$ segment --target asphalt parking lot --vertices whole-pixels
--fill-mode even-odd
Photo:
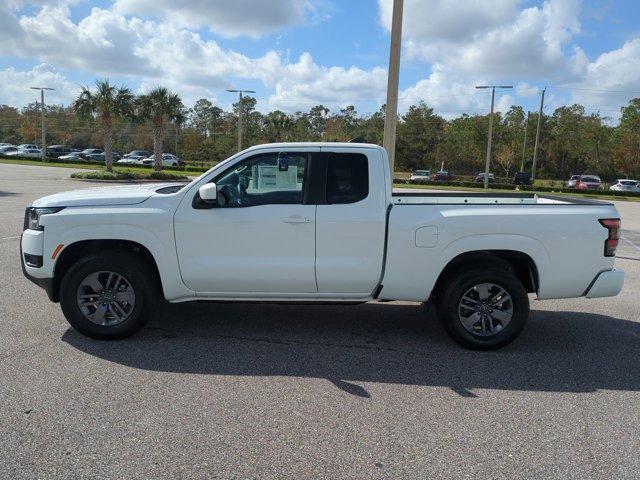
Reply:
[[[520,339],[498,352],[467,352],[448,339],[438,322],[419,305],[400,302],[347,307],[222,304],[161,305],[157,317],[138,335],[120,342],[100,342],[82,337],[68,326],[57,304],[49,303],[45,293],[21,275],[18,249],[25,204],[50,193],[91,185],[67,179],[71,169],[0,165],[0,460],[0,478],[174,478],[511,478],[639,478],[640,463],[640,203],[617,202],[624,228],[616,266],[627,271],[626,287],[617,298],[533,302],[532,319]]]

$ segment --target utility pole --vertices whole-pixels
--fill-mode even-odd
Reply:
[[[543,110],[546,87],[542,90],[541,99],[539,113],[537,124],[536,135],[534,150],[532,169],[532,175],[531,177],[533,181],[535,178],[535,174],[537,159],[537,154],[539,143],[539,139]]]
[[[40,90],[41,96],[41,142],[42,146],[41,155],[42,161],[46,161],[46,138],[45,115],[44,90],[54,90],[53,88],[45,87],[29,87],[35,90]]]
[[[396,130],[398,99],[400,58],[401,48],[402,25],[403,11],[403,0],[394,0],[393,6],[389,62],[388,73],[387,96],[385,112],[385,121],[384,128],[383,145],[387,152],[389,160],[391,174],[393,178],[395,158]]]
[[[486,156],[485,172],[484,181],[484,188],[488,190],[489,179],[490,163],[492,140],[493,116],[494,110],[495,90],[496,88],[503,89],[510,89],[514,86],[496,85],[486,86],[488,85],[483,85],[481,86],[476,86],[475,89],[491,89],[492,91],[490,113],[488,134],[488,138]]]
[[[524,134],[523,147],[522,158],[521,167],[520,171],[523,172],[524,171],[525,157],[526,148],[527,140],[528,122],[529,120],[530,112],[527,112],[527,114],[525,124]]]
[[[237,148],[239,153],[242,149],[242,126],[243,104],[243,93],[256,93],[255,91],[249,90],[227,89],[227,92],[235,93],[239,93],[238,114],[238,144]]]

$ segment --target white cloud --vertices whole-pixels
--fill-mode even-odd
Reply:
[[[596,111],[601,110],[603,115],[619,119],[619,107],[626,105],[631,98],[640,97],[640,39],[636,38],[626,42],[622,47],[599,55],[594,61],[586,64],[585,68],[586,74],[578,81],[567,85],[576,88],[571,91],[573,101],[587,106],[589,110]]]
[[[307,0],[198,0],[181,1],[171,0],[117,0],[114,7],[116,11],[125,14],[134,14],[156,18],[160,17],[179,26],[194,28],[207,27],[217,33],[228,36],[247,36],[256,38],[264,34],[289,25],[301,22],[305,16],[305,11],[311,9]]]
[[[0,84],[0,103],[19,107],[40,100],[39,92],[30,89],[31,86],[45,86],[56,90],[46,92],[45,103],[50,104],[63,104],[68,105],[73,99],[79,90],[78,86],[71,83],[59,72],[49,64],[39,64],[30,70],[20,71],[13,68],[8,68],[0,71],[0,76],[3,80]]]
[[[406,0],[404,4],[403,27],[403,36],[411,41],[420,42],[437,42],[444,41],[459,43],[471,40],[478,35],[486,32],[511,20],[516,17],[519,0],[494,0],[489,3],[485,0],[467,0],[463,2],[459,0]],[[393,0],[378,0],[380,21],[386,29],[390,31],[392,14]]]
[[[583,57],[581,50],[574,50],[573,56],[568,57],[564,49],[580,29],[579,17],[581,0],[547,0],[540,7],[534,6],[518,11],[520,0],[497,0],[488,5],[486,1],[471,0],[463,5],[453,0],[407,0],[405,8],[405,27],[403,34],[405,49],[409,59],[418,59],[441,65],[449,70],[496,78],[527,79],[558,77],[576,73],[582,63]],[[392,0],[379,0],[379,7],[382,24],[388,29],[390,24],[390,12]]]
[[[353,66],[349,68],[339,67],[324,67],[316,64],[309,53],[303,53],[297,62],[284,65],[275,62],[267,65],[263,64],[263,80],[266,84],[275,88],[275,93],[269,97],[268,102],[271,107],[281,109],[286,111],[306,109],[321,103],[327,106],[333,107],[373,100],[378,104],[384,101],[387,74],[386,70],[379,67],[368,70],[364,70]]]

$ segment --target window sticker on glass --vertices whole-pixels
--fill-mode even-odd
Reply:
[[[280,171],[279,166],[267,165],[258,165],[254,167],[257,171],[253,178],[257,178],[257,191],[272,190],[294,190],[299,189],[297,181],[297,166],[291,166],[285,171]]]

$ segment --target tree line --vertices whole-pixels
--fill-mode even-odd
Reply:
[[[174,152],[186,161],[206,164],[217,163],[236,152],[239,103],[233,103],[231,111],[225,111],[204,98],[198,100],[192,108],[185,108],[179,96],[161,87],[135,98],[126,87],[116,87],[103,80],[93,90],[84,88],[72,106],[46,106],[47,144],[64,144],[78,147],[107,146],[121,152],[137,149],[152,149],[156,157],[156,168],[161,168],[162,151]],[[565,178],[572,174],[591,173],[607,179],[640,176],[640,98],[634,98],[622,109],[619,123],[614,126],[598,113],[586,113],[585,108],[578,104],[559,107],[550,114],[542,114],[537,173],[538,178]],[[418,102],[400,116],[397,131],[396,170],[401,171],[443,168],[455,174],[473,174],[484,170],[489,115],[464,115],[446,120],[424,102]],[[286,113],[277,109],[265,114],[256,109],[257,99],[243,96],[243,147],[262,143],[296,141],[347,141],[358,138],[370,143],[383,144],[384,107],[369,116],[359,115],[353,105],[334,111],[320,104],[305,112]],[[506,113],[494,113],[492,172],[507,178],[522,169],[531,171],[538,112],[526,113],[522,107],[513,105]],[[27,143],[39,138],[40,119],[38,105],[32,103],[21,109],[0,105],[0,138],[2,142]]]

